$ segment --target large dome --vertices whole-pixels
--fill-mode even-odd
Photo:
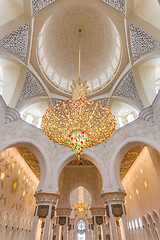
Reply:
[[[48,18],[43,27],[38,39],[38,58],[41,70],[48,79],[57,87],[66,92],[71,92],[70,84],[71,86],[73,80],[78,79],[78,29],[82,29],[81,38],[81,79],[87,81],[88,85],[88,91],[93,92],[102,88],[112,79],[118,68],[121,56],[121,47],[120,38],[117,30],[110,18],[105,15],[100,11],[95,8],[87,6],[72,5],[60,10],[55,11],[55,13]]]

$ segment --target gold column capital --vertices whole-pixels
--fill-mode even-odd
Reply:
[[[44,204],[53,203],[51,204],[55,206],[56,205],[59,198],[60,197],[59,194],[47,192],[36,192],[34,195],[34,196],[36,199],[36,203],[46,203]]]
[[[124,202],[124,199],[126,195],[126,193],[122,191],[115,191],[113,192],[106,192],[101,194],[101,196],[103,199],[105,204],[108,204],[108,202],[115,201],[120,202]]]
[[[65,216],[66,217],[70,216],[72,209],[70,208],[57,208],[56,211],[57,216]]]

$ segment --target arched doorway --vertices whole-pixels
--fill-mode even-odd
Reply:
[[[77,223],[77,238],[75,239],[80,240],[86,240],[86,222],[82,219],[80,219]]]
[[[98,207],[103,207],[104,205],[103,201],[100,196],[102,191],[102,178],[100,173],[96,166],[91,162],[89,161],[84,157],[83,159],[82,157],[80,162],[77,161],[77,158],[75,158],[65,165],[65,166],[62,170],[59,177],[59,184],[58,182],[60,197],[58,204],[58,208],[61,206],[68,208],[71,208],[70,199],[70,195],[77,187],[82,186],[87,189],[90,193],[92,197],[92,203],[91,207],[100,206]]]
[[[72,239],[91,239],[94,235],[94,229],[96,229],[95,232],[98,238],[98,226],[96,222],[96,216],[101,215],[101,218],[104,219],[105,210],[103,201],[101,197],[102,187],[102,178],[100,173],[96,166],[91,162],[84,158],[83,157],[79,163],[75,158],[66,165],[62,170],[59,177],[59,190],[60,198],[58,202],[56,211],[58,219],[60,226],[58,225],[59,230],[57,235],[61,238],[65,239],[66,234]],[[65,224],[62,223],[62,219],[66,219]],[[82,225],[84,226],[85,224],[85,229],[81,229]],[[82,221],[83,220],[83,225]]]

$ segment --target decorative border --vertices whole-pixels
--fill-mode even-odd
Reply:
[[[25,24],[19,28],[3,38],[3,39],[0,40],[0,52],[6,52],[13,55],[14,56],[18,58],[25,63],[26,61],[27,53],[29,34],[29,24],[27,23]]]
[[[146,55],[152,52],[155,52],[160,51],[160,42],[152,37],[152,36],[148,34],[142,30],[138,27],[131,23],[129,27],[130,33],[131,49],[133,61],[135,62]]]
[[[113,95],[114,96],[124,97],[134,101],[135,102],[139,104],[137,105],[139,105],[141,109],[143,109],[143,105],[139,96],[136,86],[133,73],[131,70],[122,80],[119,84],[115,91]]]
[[[42,9],[50,4],[56,0],[32,0],[32,7],[33,13],[36,13]]]
[[[124,0],[103,0],[103,1],[112,7],[121,12],[125,14],[125,7],[126,1]]]
[[[24,82],[22,91],[19,99],[17,103],[16,109],[18,109],[22,103],[23,103],[28,100],[32,99],[36,97],[40,97],[47,96],[43,88],[37,79],[28,71],[27,70],[25,80]]]

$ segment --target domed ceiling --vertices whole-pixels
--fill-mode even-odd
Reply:
[[[88,92],[96,91],[104,87],[114,77],[120,63],[121,55],[121,43],[119,34],[115,26],[109,17],[99,10],[93,7],[80,5],[72,5],[54,12],[46,21],[39,35],[37,46],[38,50],[37,52],[39,64],[42,71],[48,80],[62,91],[71,92],[72,80],[78,79],[78,59],[79,35],[78,30],[81,29],[81,78],[83,81],[87,81],[88,88]]]

